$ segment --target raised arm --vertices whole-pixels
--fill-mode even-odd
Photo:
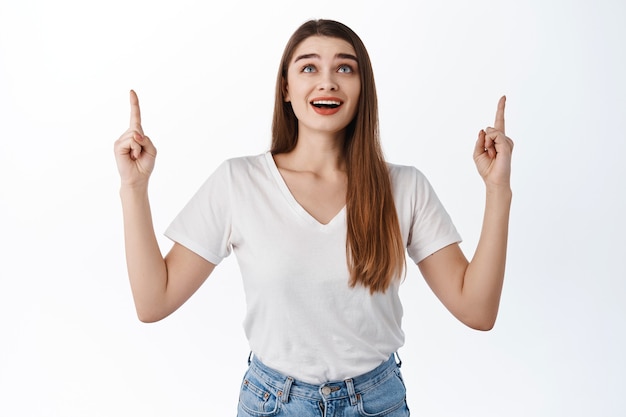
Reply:
[[[474,255],[471,262],[467,261],[458,244],[451,245],[433,254],[419,263],[419,268],[432,290],[453,315],[470,327],[481,330],[490,330],[496,321],[502,289],[505,269],[507,246],[509,217],[512,194],[510,184],[511,158],[513,147],[513,141],[505,135],[504,111],[506,98],[502,97],[499,101],[494,125],[479,132],[474,151],[474,160],[478,171],[485,183],[486,189],[485,210],[480,238]]]
[[[195,292],[211,273],[215,265],[207,261],[179,244],[174,244],[165,259],[162,255],[154,232],[148,195],[149,178],[155,165],[156,149],[149,138],[143,132],[139,103],[135,91],[130,91],[130,126],[115,143],[114,150],[121,181],[120,194],[123,212],[126,259],[129,278],[138,317],[143,322],[153,322],[162,319],[177,309]]]

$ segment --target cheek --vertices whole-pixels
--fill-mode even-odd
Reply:
[[[344,87],[345,90],[353,102],[358,102],[359,98],[361,94],[361,87],[362,87],[360,79],[356,78],[358,79],[349,80],[352,82],[347,83]]]
[[[352,100],[351,100],[354,107],[354,109],[355,113],[359,105],[360,95],[361,94],[360,83],[358,85],[354,86],[354,90],[351,91]]]
[[[356,99],[356,101],[358,101],[361,93],[361,84],[360,79],[359,81],[355,83],[354,92]]]

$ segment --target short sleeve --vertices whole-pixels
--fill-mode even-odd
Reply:
[[[419,170],[410,167],[411,186],[406,189],[412,191],[410,207],[412,211],[410,215],[411,221],[407,243],[407,253],[416,264],[435,252],[451,244],[461,242],[461,237],[451,219],[427,178]]]
[[[165,232],[165,236],[192,251],[213,264],[218,264],[232,252],[232,246],[230,242],[232,213],[231,200],[231,171],[228,161],[220,165],[216,171],[208,178],[182,210],[174,219]]]

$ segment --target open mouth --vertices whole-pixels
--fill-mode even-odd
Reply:
[[[321,109],[334,109],[339,107],[342,103],[343,102],[332,100],[315,100],[310,103],[315,107]]]

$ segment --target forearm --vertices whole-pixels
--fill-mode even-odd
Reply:
[[[478,327],[488,329],[492,327],[496,320],[503,284],[506,260],[510,208],[512,197],[512,193],[509,187],[487,188],[484,218],[480,238],[474,255],[466,270],[463,282],[462,295],[467,310],[472,312]]]
[[[152,321],[151,317],[164,305],[165,294],[167,285],[167,268],[159,247],[154,231],[147,189],[147,185],[143,187],[129,187],[123,186],[120,190],[123,212],[126,259],[129,278],[135,304],[139,318],[143,321]]]

